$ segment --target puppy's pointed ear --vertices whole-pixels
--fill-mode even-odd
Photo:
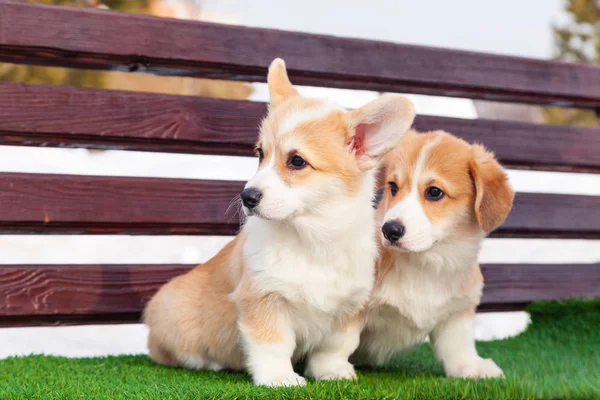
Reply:
[[[345,120],[348,127],[349,136],[348,141],[355,155],[360,169],[364,171],[374,168],[380,160],[387,152],[400,143],[403,136],[409,129],[414,121],[415,113],[414,106],[411,101],[402,96],[383,96],[356,110],[346,113]]]
[[[472,159],[470,165],[470,171],[475,185],[476,195],[474,207],[475,215],[479,224],[483,231],[490,232],[497,228],[504,222],[512,207],[514,196],[514,192],[510,186],[507,175],[504,170],[494,157],[494,154],[488,151],[481,145],[472,145]]]
[[[274,107],[280,104],[287,99],[298,94],[297,90],[292,85],[288,77],[285,62],[279,58],[275,58],[269,67],[267,81],[270,94],[270,106]]]

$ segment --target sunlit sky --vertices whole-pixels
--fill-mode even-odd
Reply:
[[[208,13],[226,15],[243,25],[339,35],[414,44],[471,50],[540,58],[552,57],[552,46],[551,23],[565,20],[563,0],[509,0],[497,1],[465,0],[431,0],[427,1],[385,0],[354,1],[350,0],[305,0],[301,1],[243,0],[200,0],[203,9]]]

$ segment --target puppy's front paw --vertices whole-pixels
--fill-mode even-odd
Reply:
[[[306,379],[297,374],[293,373],[288,375],[281,375],[267,378],[255,379],[255,384],[261,386],[275,387],[288,386],[306,386]]]
[[[503,371],[500,369],[492,359],[488,359],[478,358],[478,359],[462,364],[457,365],[447,369],[447,376],[451,377],[470,378],[493,378],[504,377]]]
[[[305,375],[313,378],[317,380],[353,380],[357,378],[354,368],[347,360],[343,362],[333,363],[322,364],[324,363],[309,363],[305,372]]]

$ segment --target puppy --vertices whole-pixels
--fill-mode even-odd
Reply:
[[[378,263],[374,291],[367,309],[366,324],[362,333],[360,346],[353,358],[359,364],[382,365],[392,356],[421,343],[429,336],[437,358],[442,361],[448,377],[499,377],[504,373],[491,359],[482,359],[476,352],[472,326],[475,310],[480,301],[483,285],[483,279],[477,260],[481,243],[485,235],[496,228],[504,221],[512,206],[514,195],[504,171],[492,154],[479,145],[471,145],[456,137],[441,131],[419,134],[411,130],[400,144],[384,158],[380,172],[380,183],[385,186],[383,197],[377,208],[377,227],[380,231],[382,248]]]
[[[355,372],[348,359],[358,345],[360,331],[359,314],[368,300],[373,286],[378,248],[372,204],[375,190],[375,167],[383,156],[400,141],[414,120],[414,108],[410,101],[398,96],[382,97],[357,110],[348,112],[329,102],[301,97],[289,81],[284,62],[276,58],[269,68],[268,83],[270,94],[269,112],[262,124],[256,149],[259,160],[259,169],[240,195],[247,218],[240,233],[211,260],[164,285],[146,306],[145,321],[149,328],[148,344],[150,357],[158,363],[197,369],[249,370],[255,384],[273,386],[305,384],[305,380],[294,372],[293,362],[306,358],[306,375],[321,380],[355,378]]]

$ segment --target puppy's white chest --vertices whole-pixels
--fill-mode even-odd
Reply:
[[[417,331],[430,332],[436,324],[453,312],[464,309],[470,302],[470,298],[457,291],[456,285],[451,279],[447,279],[435,269],[412,265],[402,265],[389,272],[382,283],[373,300],[375,304],[379,304],[391,307],[397,311],[400,323],[409,324]]]
[[[249,237],[244,248],[244,255],[248,268],[252,270],[260,290],[267,292],[277,292],[291,302],[305,305],[329,314],[338,314],[342,308],[349,312],[356,312],[367,300],[373,284],[376,245],[359,237],[354,245],[340,243],[333,246],[307,248],[292,238],[285,235],[279,235],[276,240],[262,241]]]

